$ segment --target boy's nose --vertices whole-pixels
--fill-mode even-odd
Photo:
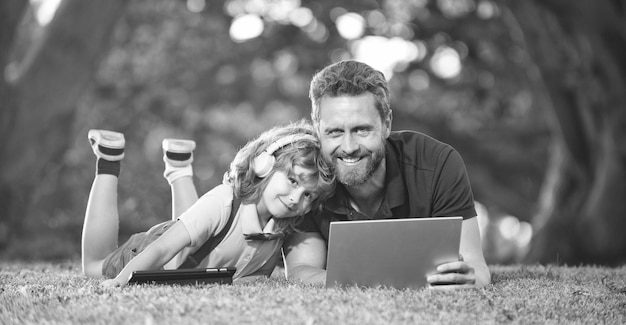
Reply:
[[[295,205],[299,203],[301,198],[304,191],[302,188],[300,188],[292,190],[289,196],[290,204],[291,202],[294,206]]]

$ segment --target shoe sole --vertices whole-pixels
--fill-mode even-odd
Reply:
[[[118,161],[124,158],[125,137],[122,133],[112,131],[93,129],[88,132],[88,138],[97,157],[112,161]]]
[[[191,153],[195,150],[196,144],[194,140],[179,139],[165,138],[162,143],[162,149],[167,152],[176,153]]]
[[[88,136],[92,143],[96,142],[99,146],[113,149],[123,149],[125,145],[125,139],[123,134],[118,132],[103,130],[93,129],[89,131]]]

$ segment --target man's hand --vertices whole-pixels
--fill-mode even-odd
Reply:
[[[486,263],[482,252],[480,234],[477,218],[473,217],[463,221],[461,236],[459,260],[442,264],[438,266],[435,273],[428,276],[427,280],[430,289],[441,290],[447,290],[464,288],[481,287],[488,285],[491,281],[491,277],[489,269]]]
[[[463,257],[459,255],[459,261],[450,262],[439,265],[436,269],[437,273],[432,274],[427,277],[427,281],[431,289],[444,290],[473,287],[476,283],[476,276],[473,267],[467,263],[463,261]]]

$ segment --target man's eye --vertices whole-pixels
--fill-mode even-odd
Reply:
[[[297,180],[293,178],[289,178],[290,183],[293,185],[298,185],[298,181]]]
[[[359,129],[355,131],[357,132],[356,133],[359,135],[367,135],[369,133],[367,129]]]
[[[337,137],[341,135],[343,133],[339,130],[332,130],[328,132],[327,131],[327,135],[331,137]]]

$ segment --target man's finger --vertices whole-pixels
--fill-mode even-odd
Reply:
[[[427,277],[427,282],[432,285],[443,285],[464,284],[474,284],[476,280],[474,276],[469,276],[464,274],[456,273],[445,273],[443,274],[432,274]]]
[[[437,267],[437,272],[444,273],[452,272],[459,273],[471,273],[473,269],[470,265],[464,262],[460,261],[458,262],[453,262],[442,264]]]

